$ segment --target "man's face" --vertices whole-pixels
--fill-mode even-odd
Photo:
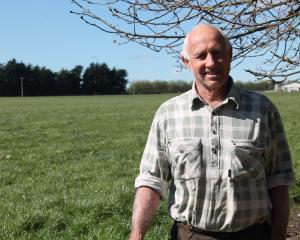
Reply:
[[[189,55],[189,59],[183,59],[183,61],[187,67],[191,70],[194,76],[197,85],[203,87],[208,90],[216,90],[225,85],[227,81],[229,75],[231,59],[231,54],[224,38],[216,29],[208,28],[203,28],[196,29],[190,33],[187,49]]]

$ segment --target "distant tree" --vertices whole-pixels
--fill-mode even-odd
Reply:
[[[134,94],[153,94],[154,92],[153,86],[150,81],[134,81],[136,82],[132,82],[128,90],[129,93]]]
[[[247,89],[252,90],[259,91],[263,91],[272,90],[274,88],[274,84],[270,81],[260,81],[252,82],[254,81],[248,82],[236,81],[235,83],[238,87]]]
[[[40,77],[41,69],[39,66],[35,66],[31,68],[30,87],[31,95],[35,96],[42,95],[47,95],[47,90],[45,85],[44,87],[44,83]]]
[[[191,87],[192,83],[184,81],[158,81],[160,80],[154,81],[148,81],[144,80],[142,81],[138,81],[132,82],[127,90],[129,94],[151,94],[172,93],[182,93],[190,89],[191,89]]]
[[[164,0],[155,1],[121,0],[105,0],[101,1],[91,0],[71,0],[79,10],[70,12],[79,16],[84,22],[97,28],[102,31],[119,36],[119,43],[135,42],[156,52],[164,50],[178,59],[181,51],[181,46],[187,30],[199,23],[210,23],[222,29],[232,42],[234,53],[233,59],[236,66],[247,58],[260,57],[265,60],[265,64],[255,70],[251,69],[246,70],[259,79],[270,79],[274,81],[283,81],[289,78],[295,77],[299,74],[300,58],[300,30],[299,26],[300,10],[299,0],[255,0],[251,1],[245,0],[233,0],[229,1],[219,0],[210,1]]]
[[[85,70],[84,75],[83,73],[82,90],[84,94],[96,94],[97,92],[97,86],[99,82],[99,77],[102,73],[99,70],[100,66],[99,64],[91,63]]]
[[[70,71],[65,69],[61,69],[57,74],[57,78],[56,87],[57,91],[56,94],[59,95],[69,95],[71,94],[72,82],[71,75]]]
[[[82,75],[83,66],[79,65],[70,70],[66,69],[62,69],[58,72],[54,72],[44,67],[34,66],[24,64],[13,59],[4,64],[0,64],[0,96],[21,96],[21,84],[22,86],[24,96],[68,95],[91,94],[122,94],[126,92],[127,76],[127,71],[123,69],[119,69],[113,68],[112,70],[105,64],[91,63]]]
[[[5,96],[6,84],[5,77],[4,64],[0,64],[0,96]]]
[[[82,89],[83,93],[88,94],[119,94],[124,93],[127,82],[126,78],[127,74],[126,70],[119,70],[115,69],[111,70],[108,68],[107,64],[91,63],[84,72],[83,77]]]
[[[110,83],[111,77],[110,70],[107,65],[108,64],[103,63],[98,66],[99,67],[98,71],[97,82],[96,90],[97,88],[97,93],[102,94],[109,94],[110,92],[110,87],[111,89]]]
[[[50,96],[53,95],[57,95],[57,87],[59,83],[58,81],[57,74],[51,71],[51,70],[44,67],[41,67],[38,73],[39,87],[39,95],[46,95]]]
[[[24,84],[28,72],[25,70],[27,70],[25,64],[21,62],[22,63],[16,63],[18,62],[15,59],[9,60],[5,66],[3,66],[3,71],[2,75],[3,79],[3,84],[5,91],[3,92],[3,96],[20,96],[21,94],[21,80],[22,80]]]
[[[71,83],[72,87],[71,88],[71,94],[73,95],[77,95],[81,93],[80,90],[82,78],[81,77],[83,69],[83,66],[79,65],[76,65],[71,71],[71,76],[70,76],[72,80]]]
[[[171,93],[181,93],[189,90],[190,88],[191,90],[192,82],[181,81],[177,80],[179,81],[172,81],[168,82],[168,92]]]
[[[30,65],[26,65],[26,73],[24,77],[23,78],[23,86],[24,96],[36,96],[40,95],[39,92],[40,85],[39,83],[38,76],[35,76],[35,67],[29,64]]]
[[[168,82],[166,81],[153,81],[152,84],[154,93],[167,93],[168,91]]]
[[[56,89],[57,87],[57,95],[76,95],[80,94],[80,89],[81,75],[83,68],[82,66],[78,65],[71,70],[63,69],[62,69],[57,73],[57,77],[58,79],[56,85],[57,83]]]
[[[111,89],[111,94],[124,94],[126,91],[126,86],[128,82],[127,77],[127,71],[123,69],[119,69],[113,68],[111,72],[111,80],[112,84]]]
[[[49,95],[54,95],[56,90],[55,87],[55,73],[48,69],[37,66],[26,65],[22,62],[18,63],[14,58],[5,64],[2,64],[0,68],[0,96],[20,96],[23,89],[23,95],[26,96]]]

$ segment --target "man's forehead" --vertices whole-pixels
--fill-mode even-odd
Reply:
[[[224,49],[226,49],[226,45],[219,41],[209,41],[202,40],[198,41],[191,41],[190,44],[189,49],[194,52],[211,51],[216,51]]]
[[[226,42],[224,36],[219,32],[215,30],[206,31],[202,30],[198,30],[198,31],[191,32],[189,35],[189,42],[191,43],[195,42],[202,43],[213,42],[222,44]]]
[[[188,44],[190,48],[206,48],[204,49],[211,48],[221,48],[226,47],[226,41],[223,35],[217,31],[208,31],[210,32],[203,31],[199,30],[201,31],[195,31],[190,33],[189,37]]]

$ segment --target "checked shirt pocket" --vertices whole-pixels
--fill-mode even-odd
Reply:
[[[185,138],[173,140],[168,142],[168,154],[174,179],[181,179],[186,180],[195,178],[200,177],[201,173],[201,168],[203,168],[202,157],[202,146],[201,139],[197,138]]]
[[[264,155],[265,147],[263,144],[256,144],[251,141],[232,141],[233,145],[231,164],[232,175],[231,177],[233,181],[242,180],[242,179],[255,180],[265,177],[264,159]]]

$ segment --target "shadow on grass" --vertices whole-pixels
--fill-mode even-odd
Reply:
[[[38,213],[39,214],[35,214],[27,216],[20,225],[19,230],[19,234],[26,233],[33,233],[38,231],[42,229],[45,225],[48,220],[48,217]]]

